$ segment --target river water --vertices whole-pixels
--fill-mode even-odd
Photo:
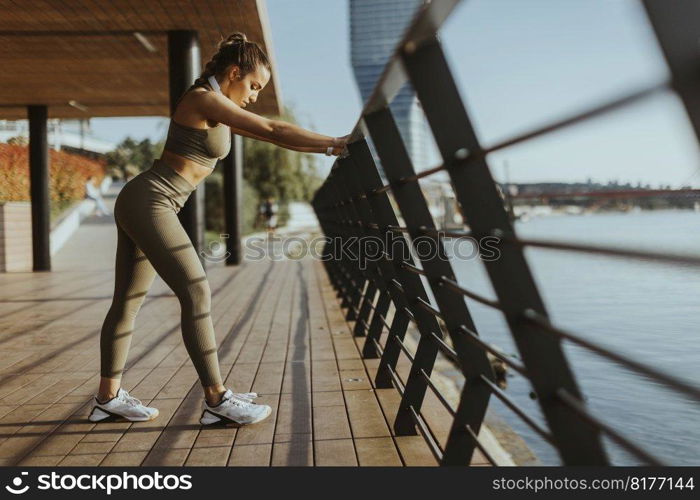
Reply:
[[[540,249],[526,248],[525,254],[549,314],[553,322],[605,347],[700,386],[700,267],[662,264],[637,260]],[[589,409],[596,415],[653,454],[671,465],[700,465],[700,406],[674,391],[575,345],[564,341],[564,350]],[[539,238],[700,255],[700,212],[667,210],[630,213],[548,216],[515,223],[519,237]],[[518,353],[506,324],[499,312],[466,299],[481,337],[512,354]],[[558,453],[494,397],[491,407],[524,438],[543,464],[552,465],[561,463]],[[496,297],[480,260],[453,260],[457,278],[465,287],[491,297]],[[527,396],[531,389],[529,382],[511,370],[507,391],[532,416],[544,423],[538,404]],[[606,438],[603,443],[614,465],[635,465],[643,463]]]

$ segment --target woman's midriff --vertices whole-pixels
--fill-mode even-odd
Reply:
[[[161,156],[161,160],[167,164],[176,171],[195,187],[199,184],[209,175],[213,172],[213,169],[205,167],[196,163],[191,160],[166,150],[164,150]]]

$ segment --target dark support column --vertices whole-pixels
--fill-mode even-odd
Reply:
[[[190,30],[170,30],[168,34],[169,92],[170,90],[170,108],[172,114],[175,105],[180,96],[192,85],[201,72],[201,61],[198,35],[196,31]],[[181,222],[188,234],[196,251],[200,256],[204,245],[204,200],[205,192],[203,182],[193,192],[178,215]],[[206,261],[202,260],[203,266]]]
[[[223,196],[225,223],[225,228],[228,235],[226,242],[228,255],[226,259],[226,265],[239,265],[243,258],[241,246],[241,221],[242,213],[241,206],[243,174],[243,141],[241,136],[232,133],[230,154],[223,160]]]
[[[32,220],[33,258],[33,271],[51,271],[50,239],[50,210],[49,187],[49,162],[47,132],[47,105],[28,105],[29,133],[29,153],[30,189]]]

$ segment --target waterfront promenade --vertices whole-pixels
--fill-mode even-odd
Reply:
[[[300,260],[245,260],[241,266],[210,265],[207,271],[212,289],[212,313],[219,344],[219,355],[226,385],[239,392],[257,391],[261,401],[273,407],[273,416],[260,424],[244,427],[205,428],[198,424],[202,395],[196,374],[181,339],[179,302],[158,276],[138,316],[122,386],[146,404],[159,407],[160,417],[148,423],[90,423],[87,419],[99,374],[99,330],[111,302],[116,231],[112,217],[88,219],[54,258],[54,271],[0,274],[0,343],[4,352],[0,361],[0,464],[27,466],[207,465],[222,466],[289,465],[438,465],[421,435],[395,437],[391,427],[400,397],[396,389],[373,389],[373,378],[379,360],[361,359],[360,350],[365,338],[354,338],[321,262],[308,257]],[[435,397],[429,394],[423,410],[435,435],[446,439],[451,421]],[[490,465],[478,449],[472,465]],[[119,187],[117,183],[105,197],[110,207]]]

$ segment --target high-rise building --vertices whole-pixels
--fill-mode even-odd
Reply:
[[[349,0],[350,12],[351,62],[363,102],[367,102],[383,71],[386,64],[411,21],[418,7],[423,4],[425,0]],[[428,130],[423,112],[411,86],[406,84],[398,93],[392,102],[390,108],[417,171],[427,167],[428,155],[427,148]]]

